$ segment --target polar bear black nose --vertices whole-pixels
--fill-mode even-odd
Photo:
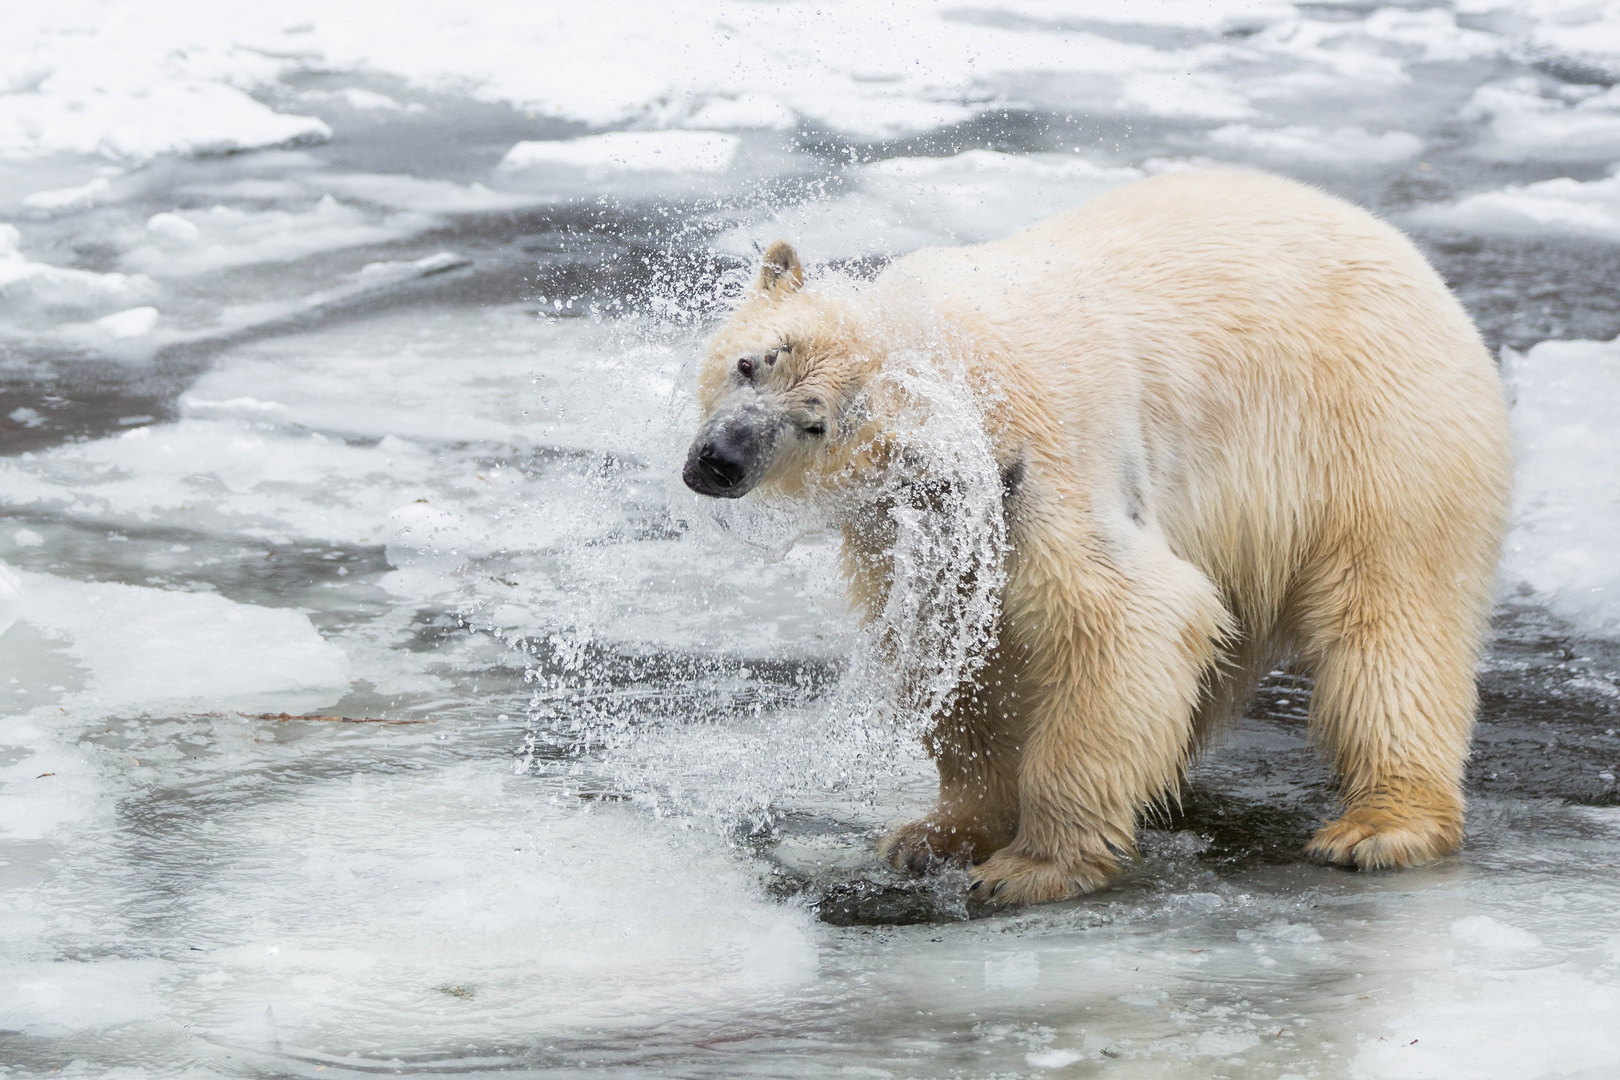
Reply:
[[[736,487],[743,479],[747,471],[746,464],[734,456],[729,455],[712,441],[700,450],[697,460],[700,469],[706,478],[719,488],[728,489]]]
[[[699,494],[721,498],[740,498],[758,482],[768,463],[773,439],[769,425],[758,416],[733,416],[709,425],[694,441],[681,477],[687,486]]]
[[[702,495],[724,498],[736,498],[745,495],[751,485],[747,483],[749,466],[759,456],[751,440],[737,437],[737,433],[723,429],[710,438],[693,447],[681,477],[690,489]]]

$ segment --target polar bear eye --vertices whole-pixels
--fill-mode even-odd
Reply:
[[[751,378],[755,370],[755,363],[753,359],[749,357],[742,357],[737,362],[737,371],[745,378]]]

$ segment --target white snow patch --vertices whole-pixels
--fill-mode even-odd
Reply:
[[[758,246],[786,236],[794,243],[803,257],[812,262],[860,256],[901,254],[928,245],[978,242],[998,238],[1041,219],[1073,207],[1113,187],[1144,175],[1137,169],[1100,166],[1076,155],[1056,153],[1018,155],[977,149],[946,158],[908,157],[888,159],[852,170],[853,192],[829,201],[809,201],[724,233],[715,243],[720,250],[751,258]]]
[[[1410,215],[1416,221],[1484,234],[1533,235],[1559,234],[1620,242],[1620,175],[1584,182],[1565,177],[1469,195],[1453,203],[1424,208]]]
[[[0,223],[0,328],[56,323],[65,316],[83,319],[130,308],[134,303],[152,298],[159,292],[156,283],[146,276],[94,272],[61,267],[28,259],[20,250],[21,236],[16,226]]]
[[[1295,4],[1252,0],[1058,0],[1003,0],[996,8],[1031,18],[1056,19],[1079,18],[1117,24],[1163,26],[1223,30],[1239,26],[1252,28],[1296,17]]]
[[[584,170],[589,174],[624,172],[716,173],[725,171],[735,158],[739,142],[737,136],[713,132],[691,131],[659,131],[655,132],[617,132],[565,141],[523,141],[512,147],[499,164],[498,171],[507,173],[557,167]]]
[[[65,642],[65,651],[87,671],[85,688],[63,698],[64,707],[110,711],[170,708],[269,710],[275,707],[316,707],[336,701],[348,688],[347,664],[341,649],[323,639],[304,615],[295,611],[238,604],[216,594],[176,592],[109,582],[77,582],[43,573],[21,572],[21,595],[15,601],[15,617]]]
[[[239,266],[269,262],[287,262],[321,252],[399,239],[430,227],[432,219],[413,212],[401,212],[379,218],[327,194],[306,210],[246,210],[218,204],[207,210],[183,210],[153,214],[139,234],[126,235],[125,266],[161,277],[184,277]]]
[[[356,775],[305,789],[295,797],[221,813],[218,825],[244,841],[222,850],[210,876],[181,901],[201,940],[231,942],[185,958],[193,979],[176,982],[169,1004],[210,1034],[261,1044],[268,1004],[283,1043],[310,1047],[352,1042],[356,1032],[393,1052],[466,1041],[467,1011],[443,1007],[463,995],[476,1001],[480,1029],[495,1039],[530,1032],[538,1015],[551,1033],[646,1029],[672,1017],[757,1003],[816,975],[818,948],[811,914],[770,902],[720,842],[658,825],[636,811],[549,805],[503,769],[457,765],[425,775]],[[238,914],[246,896],[254,919],[245,925]]]
[[[1541,947],[1541,941],[1536,935],[1488,916],[1480,915],[1461,918],[1452,923],[1450,930],[1452,937],[1466,944],[1489,950],[1522,951]]]
[[[146,335],[154,329],[159,315],[158,308],[151,306],[140,306],[105,316],[97,320],[96,325],[107,332],[112,338],[123,339]]]
[[[1502,39],[1494,33],[1460,27],[1453,12],[1436,7],[1413,11],[1390,6],[1377,9],[1351,30],[1350,34],[1419,51],[1418,58],[1424,63],[1453,62],[1496,55],[1503,47]]]
[[[155,984],[175,969],[171,964],[153,960],[101,959],[93,960],[41,962],[0,961],[0,1027],[34,1036],[59,1036],[76,1031],[109,1027],[150,1019],[161,1010]]]
[[[71,187],[45,190],[32,193],[22,198],[22,205],[31,209],[50,212],[73,209],[82,209],[108,201],[111,191],[111,181],[107,176],[97,176],[84,184]]]
[[[1306,126],[1263,129],[1244,124],[1223,126],[1211,132],[1208,138],[1219,146],[1269,159],[1338,165],[1365,163],[1387,164],[1408,159],[1418,154],[1423,146],[1422,140],[1410,133],[1402,131],[1387,131],[1376,135],[1361,127],[1346,126],[1330,129]]]
[[[1349,1071],[1356,1080],[1417,1080],[1421,1078],[1466,1077],[1470,1080],[1537,1080],[1542,1077],[1607,1075],[1620,1057],[1620,990],[1610,983],[1595,981],[1575,972],[1549,970],[1528,973],[1512,979],[1476,979],[1464,989],[1420,982],[1386,1036],[1364,1038]]]
[[[215,82],[185,78],[133,86],[120,79],[59,71],[48,77],[37,94],[0,96],[0,157],[31,157],[54,153],[96,154],[118,161],[141,161],[163,154],[217,153],[330,138],[332,129],[315,117],[278,114],[237,89]]]
[[[262,400],[248,396],[216,400],[207,399],[188,391],[180,397],[179,402],[182,413],[188,416],[199,416],[206,413],[221,412],[245,412],[255,414],[269,414],[287,411],[288,407],[280,402]]]
[[[22,579],[6,564],[0,562],[0,636],[18,619],[23,591]],[[31,530],[19,529],[12,535],[18,547],[33,547],[43,542],[43,538]]]
[[[21,89],[0,99],[0,154],[99,153],[121,158],[227,150],[329,137],[330,129],[316,117],[278,114],[246,93],[301,71],[384,73],[431,91],[454,92],[603,127],[636,121],[664,126],[787,127],[801,117],[831,129],[872,136],[921,131],[966,120],[1002,100],[996,84],[1021,72],[1060,73],[1102,80],[1109,96],[1144,74],[1193,75],[1190,84],[1242,106],[1235,80],[1205,79],[1202,69],[1234,57],[1240,47],[1213,42],[1189,48],[1156,48],[1088,32],[1045,27],[1047,20],[1084,19],[1252,28],[1287,17],[1288,4],[1143,4],[1139,16],[1111,3],[1098,16],[1077,5],[1033,5],[1024,26],[966,17],[955,4],[875,6],[850,0],[760,5],[733,0],[593,5],[550,0],[491,0],[470,20],[462,3],[430,0],[412,6],[408,19],[374,0],[348,6],[342,19],[315,0],[285,0],[256,9],[184,0],[154,8],[128,0],[66,0],[18,14],[8,32],[32,48],[5,72],[5,82]],[[346,108],[395,110],[384,94],[352,88],[338,92]]]
[[[1046,1049],[1027,1053],[1024,1058],[1031,1067],[1046,1069],[1060,1069],[1084,1059],[1085,1054],[1081,1051],[1070,1049]]]
[[[1620,414],[1620,342],[1583,341],[1544,341],[1522,355],[1504,350],[1504,371],[1511,400],[1516,464],[1514,519],[1505,547],[1503,578],[1508,587],[1523,586],[1547,602],[1551,609],[1590,633],[1620,635],[1620,560],[1615,559],[1615,539],[1620,533],[1620,429],[1613,419]]]
[[[1458,0],[1456,7],[1462,12],[1484,14],[1507,14],[1518,19],[1527,43],[1540,49],[1570,55],[1611,61],[1620,57],[1620,0]]]
[[[186,2],[161,5],[64,0],[60,3],[8,9],[7,38],[18,46],[0,70],[0,85],[10,84],[10,92],[0,94],[0,156],[16,158],[71,153],[138,161],[162,154],[218,153],[328,138],[332,131],[316,117],[281,114],[251,97],[245,88],[268,82],[285,62],[270,58],[254,30],[277,21],[275,12]]]
[[[332,284],[292,297],[223,304],[198,324],[189,319],[164,324],[150,305],[113,312],[114,318],[72,323],[51,317],[61,310],[39,303],[18,306],[9,313],[0,303],[0,316],[10,313],[18,318],[8,326],[0,317],[0,331],[9,331],[18,338],[86,349],[82,352],[63,350],[62,359],[142,361],[169,345],[216,340],[237,332],[306,315],[409,281],[470,265],[470,260],[447,251],[419,259],[370,263]],[[194,277],[198,268],[213,261],[223,265],[252,256],[249,252],[209,247],[199,239],[195,251],[185,252],[185,219],[174,214],[159,227],[183,239],[168,252],[144,251],[155,265],[168,261],[160,272]],[[365,241],[365,236],[339,233],[327,236],[269,237],[262,250],[273,261],[284,256],[296,257],[296,249]],[[147,293],[161,290],[147,275],[88,275],[93,278],[114,278],[112,282],[68,278],[66,282],[93,294],[98,286],[115,296],[118,279],[139,283]],[[35,409],[20,408],[7,415],[26,426],[39,426],[44,420]],[[33,283],[64,284],[43,273]],[[61,274],[77,275],[87,273],[47,268]],[[402,214],[389,220],[396,224]]]
[[[1571,99],[1541,96],[1536,80],[1526,77],[1498,85],[1480,87],[1460,111],[1459,118],[1484,125],[1485,133],[1473,152],[1493,160],[1520,161],[1544,158],[1584,161],[1620,159],[1620,94],[1615,91]]]
[[[430,215],[484,212],[536,205],[546,201],[545,197],[526,192],[499,191],[477,182],[462,184],[451,181],[419,178],[403,174],[332,173],[313,172],[299,176],[298,189],[333,194],[399,210],[408,210]]]
[[[364,111],[400,111],[405,108],[399,101],[387,95],[355,87],[349,87],[337,92],[338,96],[353,108]]]
[[[790,130],[796,125],[798,118],[795,112],[778,98],[770,95],[745,93],[733,96],[725,95],[711,96],[700,106],[690,113],[688,121],[693,128],[727,130]]]
[[[1193,1044],[1193,1052],[1198,1055],[1224,1057],[1235,1055],[1259,1045],[1260,1039],[1254,1032],[1238,1031],[1236,1032],[1206,1032],[1198,1035]]]
[[[421,225],[430,225],[441,221],[443,215],[526,207],[545,203],[551,196],[525,191],[500,191],[478,182],[465,183],[400,174],[376,173],[336,173],[321,168],[316,160],[305,155],[282,155],[293,167],[275,179],[253,178],[188,184],[182,189],[184,193],[222,201],[244,200],[315,204],[322,195],[333,195],[348,203],[362,203],[377,207],[419,212]]]
[[[1150,72],[1127,78],[1115,108],[1129,112],[1142,111],[1154,116],[1201,118],[1215,120],[1236,120],[1254,116],[1256,111],[1232,82],[1221,76],[1197,72]]]

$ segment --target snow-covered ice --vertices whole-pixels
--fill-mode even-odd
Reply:
[[[513,146],[501,160],[498,169],[504,172],[518,172],[551,166],[582,170],[588,174],[608,172],[710,173],[723,171],[735,158],[738,142],[736,136],[700,131],[659,131],[655,132],[618,132],[563,141],[522,141]]]
[[[11,1076],[515,1075],[1080,1076],[1609,1078],[1620,1074],[1620,735],[1620,2],[1483,0],[1399,6],[1196,0],[560,3],[67,0],[8,11],[0,77],[0,1067]],[[1117,886],[1076,902],[992,915],[966,905],[959,876],[907,880],[874,864],[872,839],[930,802],[931,768],[901,726],[875,725],[860,630],[840,596],[835,550],[812,516],[700,501],[678,483],[699,344],[765,244],[790,237],[815,273],[863,276],[902,252],[996,238],[1141,176],[1212,165],[1274,169],[1355,199],[1410,231],[1473,312],[1507,376],[1518,474],[1460,855],[1397,875],[1353,875],[1301,863],[1298,848],[1333,804],[1305,728],[1306,682],[1279,676],[1190,779],[1179,815],[1144,831],[1142,863]]]
[[[1523,236],[1561,235],[1620,243],[1620,176],[1612,175],[1600,179],[1581,181],[1566,177],[1474,193],[1452,203],[1426,207],[1414,216],[1422,222],[1482,235],[1516,234]]]
[[[1508,353],[1507,363],[1516,448],[1515,523],[1506,543],[1504,575],[1507,584],[1520,587],[1589,632],[1609,637],[1620,636],[1620,558],[1616,558],[1616,537],[1620,535],[1620,395],[1620,341],[1609,342],[1543,342],[1522,355]]]
[[[781,208],[738,225],[716,239],[717,249],[744,258],[780,236],[792,236],[802,256],[820,262],[902,254],[926,245],[977,242],[1007,234],[1145,173],[1136,168],[1100,166],[1070,153],[1012,154],[976,149],[949,156],[893,157],[852,168],[839,191]]]
[[[1569,160],[1608,162],[1620,155],[1620,93],[1587,84],[1557,88],[1564,92],[1551,95],[1542,93],[1539,80],[1527,76],[1511,80],[1509,84],[1480,87],[1459,113],[1462,120],[1483,125],[1487,134],[1478,144],[1476,152],[1485,157],[1523,161],[1548,156]]]
[[[1256,129],[1244,123],[1220,127],[1209,134],[1215,145],[1283,162],[1302,161],[1332,164],[1349,163],[1393,163],[1413,157],[1422,149],[1422,140],[1408,132],[1388,131],[1374,134],[1361,127],[1342,127],[1326,130],[1306,126],[1275,129]]]
[[[20,250],[21,234],[14,226],[0,224],[0,297],[4,298],[7,319],[24,324],[62,321],[64,315],[87,314],[127,308],[132,303],[158,294],[155,283],[143,274],[129,275],[117,272],[105,273],[62,267],[31,259]]]

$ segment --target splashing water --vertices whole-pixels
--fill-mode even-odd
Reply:
[[[860,665],[871,681],[890,685],[877,714],[913,735],[926,735],[930,719],[947,711],[966,684],[974,680],[997,641],[1007,548],[1001,476],[986,428],[982,401],[969,382],[961,343],[946,335],[892,352],[868,398],[894,398],[904,404],[892,413],[899,449],[877,492],[863,492],[864,506],[847,508],[850,515],[880,506],[889,519],[888,590],[867,631],[870,646],[855,653],[865,661],[883,661],[887,676]]]
[[[804,551],[825,564],[813,585],[833,597],[844,591],[827,558],[841,524],[857,521],[880,537],[883,588],[880,603],[850,622],[832,673],[797,678],[799,694],[773,703],[757,694],[741,725],[733,715],[688,700],[615,696],[592,699],[593,688],[615,682],[586,628],[549,636],[527,676],[536,686],[521,769],[542,768],[546,743],[566,762],[604,751],[615,791],[664,813],[698,815],[725,832],[742,820],[754,829],[767,823],[778,800],[819,795],[866,808],[898,770],[915,768],[918,749],[937,717],[973,682],[997,641],[1007,548],[1001,475],[985,424],[983,392],[972,384],[966,343],[931,311],[879,311],[890,300],[839,274],[820,286],[877,314],[892,343],[873,381],[851,406],[852,415],[885,417],[876,434],[870,422],[853,438],[884,442],[883,454],[865,454],[870,445],[853,447],[852,459],[885,463],[864,476],[847,469],[831,487],[801,499],[755,497],[737,502],[706,502],[682,524],[706,546],[731,545],[768,568]],[[678,388],[670,397],[672,439],[655,454],[673,473],[692,420],[690,399]],[[743,682],[754,674],[744,661],[718,653],[692,660],[706,675]],[[735,274],[722,281],[720,307],[740,294],[742,278]],[[649,321],[636,331],[643,338],[673,326]],[[769,703],[781,710],[767,725],[756,722]]]

